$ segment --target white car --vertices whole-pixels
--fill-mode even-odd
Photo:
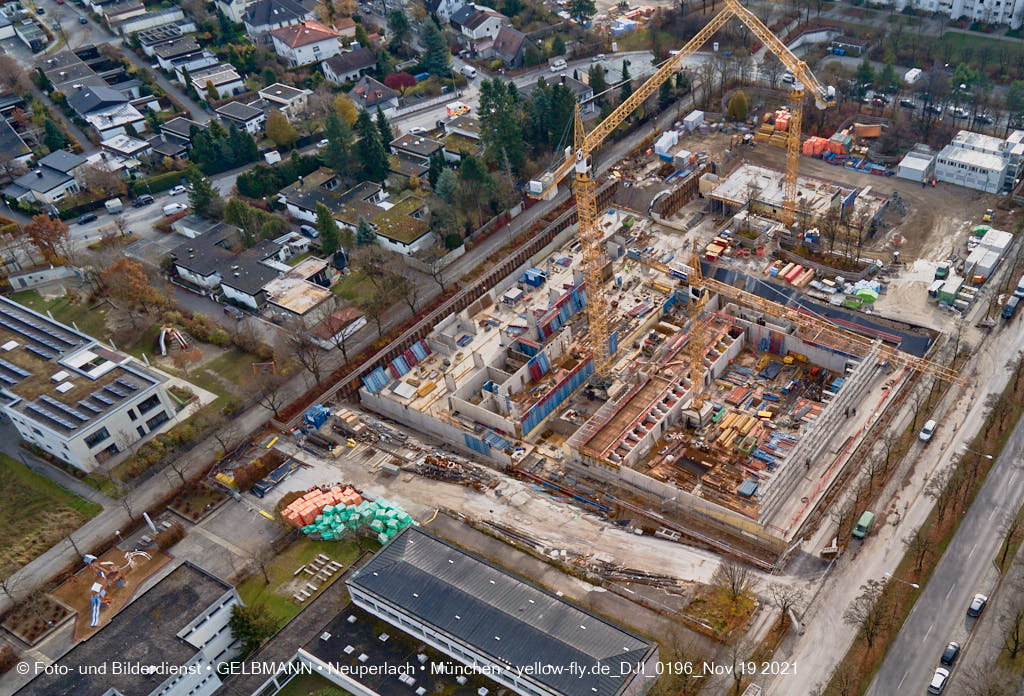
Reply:
[[[325,147],[329,144],[329,140],[327,139],[322,139],[317,143],[316,147],[317,149],[321,149]]]
[[[187,188],[183,185],[177,185],[170,189],[169,194],[170,196],[174,196],[186,193]]]
[[[936,669],[932,679],[928,687],[928,693],[933,694],[942,694],[948,680],[950,673],[948,669],[942,668],[941,667]]]
[[[409,129],[409,133],[413,135],[418,135],[427,133],[426,128],[418,126],[414,126]]]
[[[937,424],[935,420],[928,420],[919,434],[919,439],[923,442],[928,442],[934,434]]]
[[[181,203],[174,202],[167,204],[163,207],[163,215],[168,217],[174,215],[179,212],[187,210],[188,206]]]

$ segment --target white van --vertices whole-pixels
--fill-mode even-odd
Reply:
[[[567,61],[563,58],[557,58],[551,62],[549,68],[551,72],[559,72],[567,69]]]
[[[181,203],[174,202],[166,204],[163,208],[163,216],[170,216],[174,215],[179,212],[186,210],[187,206]]]
[[[469,79],[474,79],[477,75],[477,71],[473,66],[465,65],[461,68],[460,72]]]

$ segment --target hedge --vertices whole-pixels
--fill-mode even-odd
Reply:
[[[154,194],[168,190],[176,185],[181,184],[185,176],[184,171],[175,171],[156,175],[145,179],[138,179],[132,185],[133,192],[137,195],[152,193]]]

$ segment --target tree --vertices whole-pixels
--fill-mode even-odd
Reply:
[[[745,121],[749,111],[749,105],[748,100],[745,94],[742,90],[738,90],[732,96],[729,101],[727,111],[727,119],[731,121]]]
[[[393,302],[392,298],[386,289],[381,288],[377,288],[370,294],[361,298],[357,304],[364,314],[373,320],[377,328],[379,338],[383,338],[383,323],[385,311],[390,307]]]
[[[415,282],[407,277],[396,273],[392,275],[394,286],[394,293],[398,296],[406,303],[410,310],[410,315],[415,316],[418,309],[419,289]]]
[[[415,77],[411,74],[405,71],[388,74],[383,81],[385,85],[403,95],[407,89],[417,84]]]
[[[11,55],[0,55],[0,85],[7,91],[13,92],[19,96],[26,96],[31,90],[33,85],[31,79],[25,70]]]
[[[861,585],[861,593],[847,608],[843,616],[844,623],[858,629],[863,635],[868,648],[872,647],[874,641],[887,624],[888,618],[885,604],[882,600],[884,584],[877,580],[872,579]]]
[[[346,176],[351,175],[352,133],[350,128],[337,113],[333,112],[327,115],[325,123],[325,134],[328,144],[321,152],[321,157],[326,165],[337,173]]]
[[[359,139],[357,146],[357,152],[364,175],[368,180],[381,183],[386,179],[389,168],[387,153],[380,139],[380,131],[375,125],[366,111],[361,111],[356,124],[356,129]]]
[[[263,603],[256,603],[248,605],[239,604],[232,607],[232,613],[228,623],[232,636],[237,640],[242,643],[244,656],[248,656],[256,651],[265,640],[274,634],[278,628],[278,621]]]
[[[596,6],[594,0],[569,0],[566,6],[566,10],[572,18],[580,24],[587,24],[596,12]]]
[[[922,529],[918,528],[913,534],[908,535],[905,539],[907,546],[907,553],[913,558],[915,570],[919,572],[922,570],[924,561],[931,548],[932,543]]]
[[[439,150],[431,155],[429,161],[429,166],[427,175],[428,181],[432,189],[436,189],[437,183],[440,176],[444,169],[445,163],[443,152]]]
[[[43,143],[51,152],[63,148],[67,143],[67,139],[63,132],[52,119],[46,118],[44,121],[44,132]]]
[[[127,189],[125,182],[118,173],[112,171],[102,163],[97,163],[84,166],[79,176],[80,182],[85,188],[98,195],[107,196],[116,196],[124,194]]]
[[[343,123],[351,128],[356,123],[359,114],[359,110],[351,99],[346,94],[339,94],[334,101],[334,108],[336,112],[341,119]]]
[[[447,169],[439,175],[435,189],[436,195],[444,202],[448,204],[453,203],[458,184],[458,180],[457,176],[453,170]]]
[[[712,576],[712,584],[724,590],[729,597],[731,602],[735,603],[749,589],[753,582],[753,576],[751,570],[746,566],[731,559],[723,559]]]
[[[525,163],[525,148],[519,122],[519,114],[520,104],[513,83],[496,79],[483,81],[480,86],[481,142],[483,146],[486,159],[490,162],[503,165],[507,161],[513,172],[520,172]]]
[[[394,137],[389,124],[379,105],[376,112],[376,125],[379,131],[382,145],[383,145],[386,151],[390,151],[390,144]]]
[[[1020,588],[1015,592],[1011,604],[1000,618],[1000,625],[1004,633],[1004,646],[1011,660],[1015,660],[1020,652],[1024,649],[1024,601],[1019,595]]]
[[[355,240],[358,245],[371,245],[376,244],[377,236],[372,226],[364,218],[360,218],[357,223],[357,228]]]
[[[659,109],[664,109],[672,103],[673,99],[671,80],[666,80],[660,85],[659,90],[658,103]]]
[[[633,94],[632,81],[628,68],[626,60],[623,60],[621,75],[622,82],[620,94],[620,101],[624,102]]]
[[[403,11],[395,9],[388,15],[388,26],[392,33],[392,50],[396,49],[402,46],[411,34],[411,27]]]
[[[290,147],[298,139],[299,135],[297,131],[290,123],[285,115],[275,108],[268,116],[265,127],[266,135],[279,147]]]
[[[281,375],[274,373],[260,376],[256,383],[256,402],[273,413],[275,418],[279,417],[279,412],[289,401],[284,389],[287,380]]]
[[[291,353],[299,364],[314,380],[313,386],[319,385],[322,380],[324,353],[318,344],[300,327],[296,327],[288,339],[288,346]]]
[[[57,264],[66,256],[70,245],[69,227],[59,219],[54,219],[45,214],[36,214],[32,219],[23,229],[27,238],[40,252],[48,263]]]
[[[874,81],[874,69],[869,59],[866,56],[858,66],[855,74],[855,78],[858,85],[863,88],[865,85],[870,84]]]
[[[899,83],[899,78],[896,73],[893,62],[889,59],[885,64],[878,78],[879,85],[884,88],[889,88],[897,86]]]
[[[437,26],[433,21],[427,20],[424,25],[420,35],[420,39],[425,49],[422,62],[423,68],[434,76],[442,76],[449,72],[451,59],[449,47],[446,40]]]
[[[593,91],[597,103],[603,103],[603,97],[601,96],[608,88],[604,68],[602,64],[598,63],[591,66],[588,72],[589,84]]]
[[[322,203],[318,203],[316,207],[316,228],[319,234],[319,238],[321,249],[324,255],[332,254],[338,250],[340,242],[340,230],[337,222],[333,217],[328,207]]]
[[[551,55],[557,56],[564,55],[566,50],[565,43],[561,36],[556,34],[553,38],[551,44]],[[589,0],[581,0],[585,2]]]
[[[186,171],[186,177],[190,183],[188,198],[190,205],[195,213],[199,215],[217,218],[223,215],[225,204],[218,190],[214,188],[210,179],[204,176],[197,169],[191,168]]]
[[[797,587],[780,583],[773,583],[769,588],[769,597],[772,604],[780,610],[779,625],[780,629],[785,626],[789,612],[798,604],[802,602],[804,598],[803,591]]]
[[[1017,682],[1008,676],[1005,670],[995,662],[988,664],[975,665],[964,675],[966,679],[961,682],[966,690],[967,696],[1012,696],[1017,693]]]
[[[128,312],[133,328],[136,327],[136,316],[155,304],[162,304],[163,298],[147,277],[141,263],[123,256],[103,270],[100,275],[102,285],[107,295],[121,304],[123,309]]]

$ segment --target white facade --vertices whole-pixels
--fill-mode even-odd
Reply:
[[[872,4],[896,6],[897,11],[907,7],[926,12],[935,12],[946,15],[955,20],[963,18],[972,21],[995,24],[1006,24],[1015,29],[1020,27],[1024,19],[1024,0],[877,0]]]
[[[430,248],[434,242],[434,234],[427,229],[423,235],[411,242],[407,243],[391,239],[378,231],[377,236],[377,244],[384,248],[401,254],[408,255],[413,254],[421,250]]]
[[[488,38],[493,39],[496,37],[501,27],[508,20],[500,14],[489,14],[484,20],[477,25],[470,28],[465,26],[461,27],[461,33],[465,36],[475,41]]]
[[[955,137],[952,142],[939,152],[935,165],[935,176],[937,180],[991,193],[998,193],[1012,189],[1019,178],[1024,160],[1024,131],[1014,131],[1005,140],[991,136],[961,130]]]
[[[283,42],[276,36],[271,34],[275,52],[292,66],[296,66],[317,63],[341,52],[341,46],[336,36],[298,46],[290,46]]]
[[[916,182],[926,182],[931,179],[934,172],[935,164],[935,156],[929,156],[912,151],[905,156],[900,161],[897,168],[896,176]]]
[[[215,4],[218,9],[222,10],[227,17],[234,23],[241,23],[243,20],[243,16],[246,8],[256,0],[216,0]]]

